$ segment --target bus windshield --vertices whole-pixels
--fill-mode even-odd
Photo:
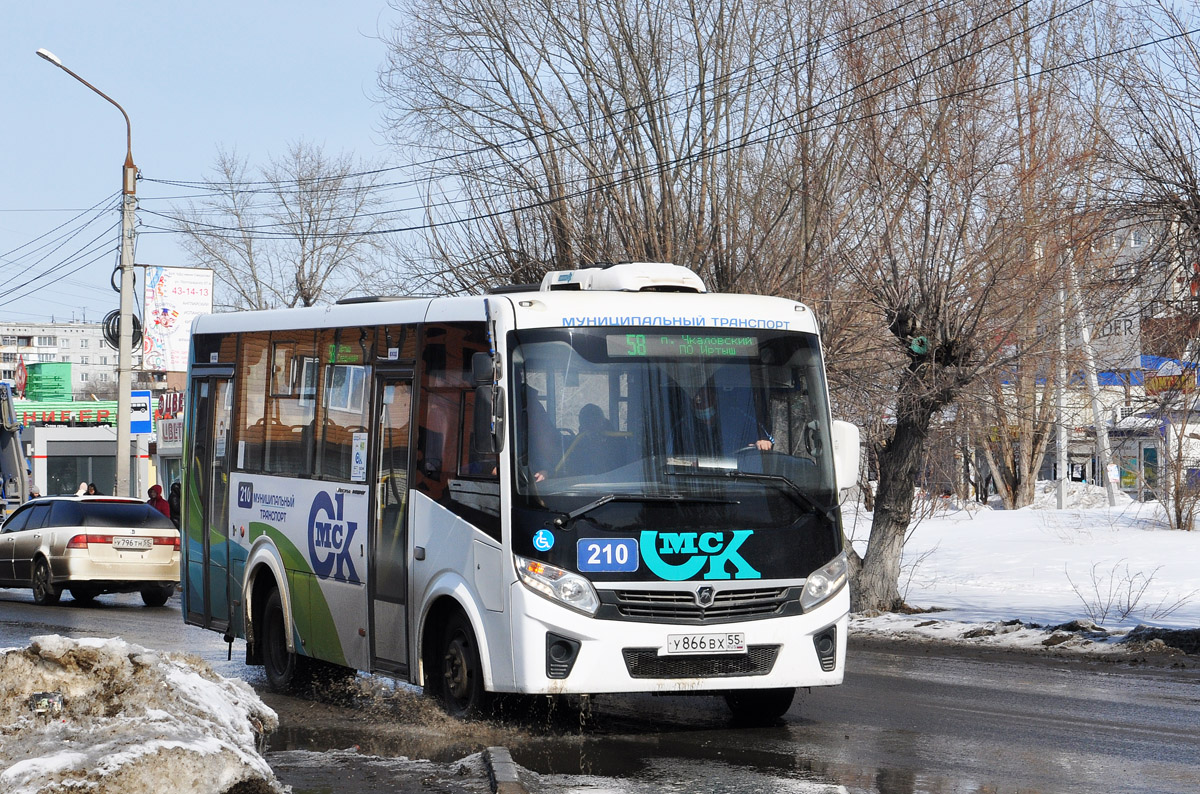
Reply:
[[[648,510],[661,503],[718,503],[724,506],[711,514],[755,524],[785,511],[788,525],[801,513],[829,514],[836,502],[827,408],[818,338],[811,334],[761,330],[715,331],[708,329],[592,327],[516,331],[512,359],[517,504],[574,517],[641,500]]]

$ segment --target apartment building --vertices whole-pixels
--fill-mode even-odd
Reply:
[[[102,324],[77,322],[61,323],[20,323],[0,321],[0,379],[12,383],[16,380],[18,364],[23,358],[26,365],[39,362],[59,362],[71,364],[72,391],[75,399],[116,399],[117,373],[117,351],[105,339]]]

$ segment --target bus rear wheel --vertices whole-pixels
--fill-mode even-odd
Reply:
[[[282,599],[278,590],[272,590],[266,602],[262,615],[261,636],[261,653],[267,679],[273,690],[283,693],[294,692],[303,688],[307,683],[308,659],[289,651],[287,647],[287,638],[289,631],[282,604]]]
[[[793,704],[796,688],[778,688],[776,689],[746,690],[729,691],[725,695],[725,700],[736,722],[749,725],[771,725],[778,721]]]
[[[462,613],[454,613],[448,620],[443,631],[436,679],[433,683],[439,700],[450,715],[461,718],[476,718],[484,715],[487,705],[487,694],[484,689],[481,661],[474,633],[467,618]]]

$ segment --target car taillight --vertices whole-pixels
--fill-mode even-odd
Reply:
[[[170,537],[154,537],[154,545],[169,545],[173,547],[173,549],[178,551],[180,548],[180,537],[177,535]]]
[[[86,549],[89,544],[111,544],[113,536],[108,535],[85,534],[87,535],[75,535],[67,545],[68,549]]]

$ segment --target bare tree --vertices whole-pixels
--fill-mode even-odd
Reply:
[[[230,309],[258,309],[312,305],[356,291],[373,276],[381,241],[375,233],[383,228],[383,216],[371,213],[378,202],[374,176],[346,155],[329,158],[318,146],[301,142],[292,145],[286,156],[272,160],[251,177],[251,168],[235,152],[219,151],[214,169],[215,176],[202,184],[208,195],[176,209],[175,223],[195,266],[212,268],[217,280],[217,305]]]
[[[427,276],[447,290],[467,290],[498,281],[536,281],[545,271],[601,261],[670,261],[694,268],[716,289],[798,294],[835,208],[831,199],[840,178],[837,115],[815,104],[840,78],[822,52],[833,19],[821,2],[732,4],[718,0],[635,3],[613,0],[591,3],[412,0],[397,5],[408,21],[392,38],[392,60],[382,77],[397,139],[428,156],[426,197],[432,231],[424,264]]]
[[[1200,182],[1197,154],[1200,149],[1200,40],[1196,34],[1198,18],[1195,7],[1151,0],[1137,19],[1134,37],[1153,46],[1108,67],[1123,94],[1116,106],[1115,123],[1105,127],[1107,167],[1130,175],[1120,192],[1110,192],[1109,203],[1133,223],[1149,226],[1152,243],[1139,266],[1159,288],[1147,294],[1142,308],[1143,344],[1146,350],[1182,361],[1178,374],[1156,379],[1155,389],[1147,388],[1148,413],[1160,428],[1162,460],[1151,490],[1166,503],[1171,527],[1192,529],[1200,502],[1200,419],[1195,389],[1196,331],[1200,323]]]
[[[1062,256],[1048,254],[1080,170],[1063,136],[1073,121],[1051,102],[1063,85],[1036,77],[1079,42],[1058,34],[1071,19],[1052,0],[1000,10],[982,3],[911,4],[696,0],[565,2],[405,0],[396,4],[406,20],[391,38],[391,60],[381,77],[396,139],[421,153],[431,234],[415,258],[429,282],[452,291],[471,291],[497,281],[536,281],[547,269],[629,259],[669,260],[699,270],[713,289],[769,292],[808,301],[821,318],[835,405],[865,426],[880,475],[872,536],[853,589],[856,608],[897,606],[900,556],[930,433],[971,384],[1033,350],[1042,306],[1035,298],[1056,282]]]
[[[878,439],[879,478],[872,531],[852,593],[855,608],[894,609],[901,603],[897,583],[905,533],[912,519],[914,488],[924,476],[924,451],[935,423],[983,375],[1008,372],[1043,351],[1036,330],[1044,312],[1042,297],[1060,282],[1058,257],[1045,255],[1056,232],[1049,218],[1061,211],[1063,190],[1078,173],[1060,151],[1057,126],[1067,121],[1050,114],[1046,103],[1057,87],[1030,79],[1064,44],[1050,45],[1054,30],[1015,15],[998,19],[985,7],[957,5],[939,8],[919,24],[906,26],[891,45],[848,53],[847,64],[861,88],[860,174],[867,191],[849,228],[863,231],[846,237],[839,250],[845,272],[869,299],[878,323],[892,338],[892,351],[878,371],[882,402],[893,415]],[[1037,391],[1027,388],[1019,405],[1023,421],[1045,433],[1046,415],[1039,420]],[[1038,457],[1039,442],[1031,447],[1023,468],[1030,470]],[[1034,38],[1050,50],[1035,51]]]

